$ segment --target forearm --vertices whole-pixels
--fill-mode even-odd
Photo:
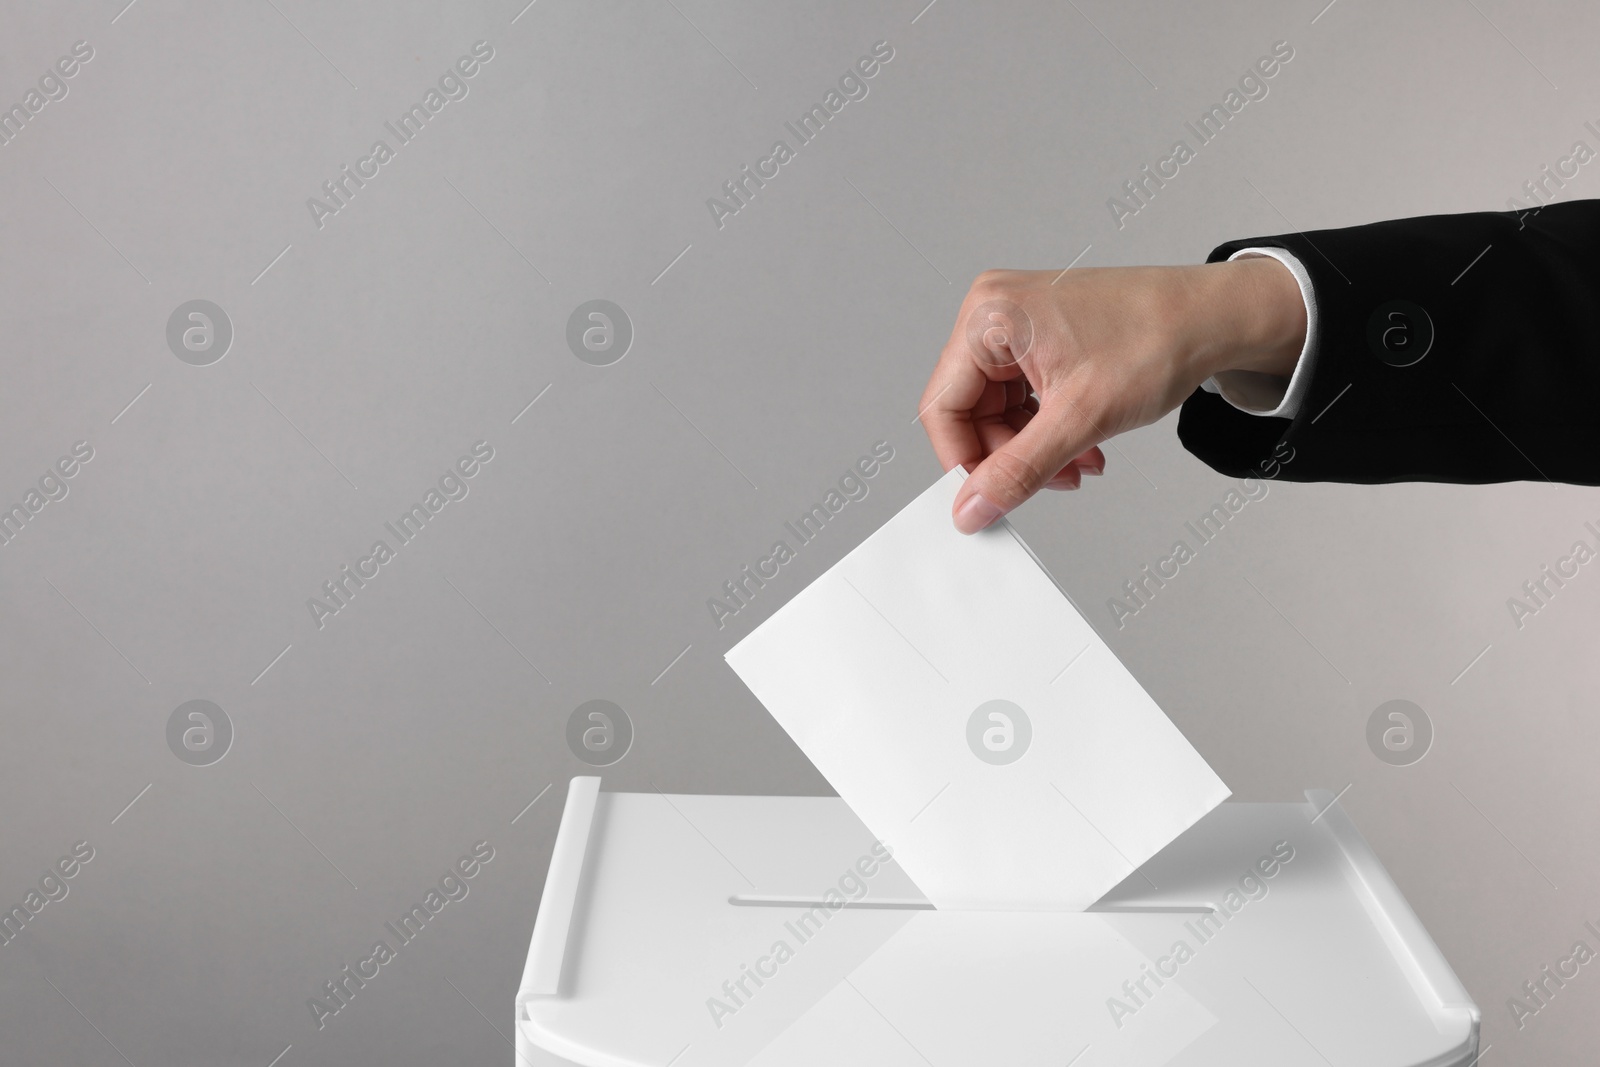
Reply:
[[[1288,379],[1304,346],[1307,322],[1306,309],[1297,283],[1282,265],[1266,257],[1207,263],[1194,269],[1196,310],[1190,320],[1194,330],[1185,345],[1204,377],[1233,373],[1268,375]]]

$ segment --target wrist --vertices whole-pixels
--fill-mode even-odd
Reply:
[[[1304,298],[1292,273],[1281,262],[1262,256],[1190,267],[1196,281],[1191,291],[1195,304],[1189,317],[1191,361],[1204,378],[1231,371],[1245,371],[1288,378],[1294,371],[1306,339],[1306,312]]]

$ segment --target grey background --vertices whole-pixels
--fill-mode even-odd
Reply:
[[[0,1027],[6,1063],[291,1064],[507,1062],[510,1012],[567,778],[586,771],[563,741],[567,715],[586,699],[616,700],[636,724],[633,751],[604,773],[607,789],[822,794],[829,788],[721,661],[725,649],[937,477],[915,404],[968,281],[983,268],[1194,262],[1222,239],[1432,212],[1501,208],[1600,117],[1599,13],[1580,3],[1266,4],[718,3],[708,0],[189,4],[6,3],[0,30],[0,100],[8,106],[80,38],[96,56],[0,156],[0,499],[9,504],[78,439],[96,456],[0,556],[0,899],[9,908],[74,841],[89,840],[97,856],[0,956]],[[1504,603],[1600,517],[1594,492],[1556,486],[1272,486],[1121,632],[1103,604],[1229,488],[1177,445],[1172,419],[1117,440],[1105,477],[1023,508],[1017,525],[1136,675],[1242,799],[1292,799],[1312,785],[1337,790],[1484,1011],[1497,1064],[1572,1062],[1592,1056],[1600,982],[1587,968],[1519,1033],[1504,1002],[1600,919],[1593,641],[1600,585],[1590,566],[1519,632]],[[305,1003],[479,839],[497,850],[470,890],[320,1032]],[[469,490],[319,632],[304,604],[480,438],[497,451]],[[723,630],[704,604],[879,438],[897,454],[855,502]],[[704,204],[879,39],[896,54],[856,101],[719,232]],[[1281,38],[1296,58],[1121,231],[1104,203]],[[480,38],[496,57],[320,232],[304,204]],[[571,309],[599,297],[625,307],[636,329],[629,356],[603,369],[576,360],[563,341]],[[216,701],[234,721],[233,750],[211,767],[186,766],[164,742],[171,710],[196,697]],[[1367,715],[1393,697],[1425,707],[1438,736],[1420,764],[1393,768],[1366,748]],[[166,349],[167,315],[195,297],[226,308],[237,334],[226,359],[193,368]],[[1562,194],[1594,196],[1596,163]]]

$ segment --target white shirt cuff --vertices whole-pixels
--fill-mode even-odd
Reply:
[[[1315,359],[1317,309],[1310,277],[1298,258],[1282,248],[1254,247],[1239,250],[1229,257],[1229,261],[1249,257],[1268,257],[1282,263],[1294,276],[1305,304],[1307,326],[1305,340],[1295,368],[1287,381],[1280,376],[1248,371],[1226,371],[1207,379],[1202,385],[1203,390],[1221,395],[1229,404],[1242,411],[1265,417],[1293,418],[1298,412],[1310,382]]]

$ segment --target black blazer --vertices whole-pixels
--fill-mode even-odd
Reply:
[[[1536,210],[1417,217],[1338,229],[1229,241],[1210,253],[1211,263],[1251,245],[1286,248],[1300,260],[1312,279],[1318,314],[1316,367],[1299,411],[1291,421],[1239,412],[1218,395],[1198,390],[1183,403],[1177,431],[1183,446],[1215,469],[1236,478],[1263,471],[1287,480],[1368,483],[1419,481],[1470,483],[1525,479],[1600,485],[1600,199],[1553,204]]]

